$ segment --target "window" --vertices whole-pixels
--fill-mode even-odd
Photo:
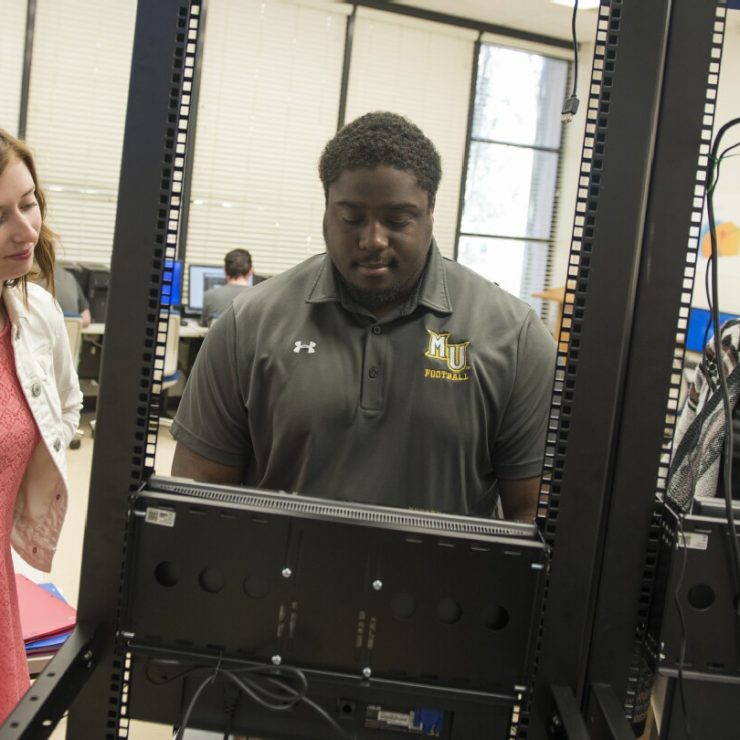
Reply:
[[[541,302],[531,296],[547,287],[559,162],[561,129],[560,110],[565,95],[568,72],[568,62],[534,53],[482,43],[479,56],[477,81],[457,256],[458,260],[541,310]]]
[[[21,2],[3,3],[0,27],[0,83],[0,127],[17,137],[20,109],[26,23],[26,2]]]
[[[52,0],[38,0],[36,7],[34,41],[27,120],[27,140],[36,154],[40,180],[46,191],[49,208],[49,223],[60,238],[61,248],[57,256],[63,260],[76,260],[108,264],[112,247],[132,50],[136,5],[129,0],[66,0],[63,4]]]
[[[547,286],[561,143],[560,111],[568,74],[568,59],[492,42],[481,44],[477,70],[473,68],[476,30],[359,6],[354,25],[344,113],[347,122],[370,110],[388,109],[409,117],[434,141],[442,158],[443,175],[435,206],[435,235],[441,250],[536,305],[530,294]],[[276,274],[325,249],[321,230],[324,200],[316,164],[324,144],[335,133],[342,89],[346,23],[352,6],[311,0],[210,0],[205,26],[188,220],[182,246],[186,262],[221,265],[225,253],[236,246],[251,250],[258,273]],[[27,140],[35,152],[49,204],[49,222],[61,238],[60,259],[109,264],[112,245],[136,6],[135,0],[36,0],[33,56],[27,102]],[[7,93],[0,96],[1,125],[14,132],[20,114],[26,3],[19,2],[0,26],[0,63],[5,59]],[[471,77],[478,75],[471,107]]]
[[[191,202],[186,258],[189,263],[223,265],[224,255],[236,246],[250,250],[257,273],[270,275],[281,272],[313,254],[324,251],[322,228],[324,198],[317,167],[322,148],[336,130],[347,8],[329,11],[290,3],[264,2],[257,0],[222,0],[209,4],[203,44],[202,71],[192,179]]]

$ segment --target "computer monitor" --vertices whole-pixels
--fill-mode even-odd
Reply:
[[[203,306],[203,297],[205,292],[209,289],[226,283],[223,265],[219,266],[198,264],[190,264],[189,267],[188,311],[194,313],[201,313]]]
[[[181,260],[174,260],[166,259],[163,272],[163,280],[161,292],[161,306],[178,307],[182,305],[182,272],[183,264]]]
[[[714,333],[711,323],[711,313],[708,309],[692,307],[689,314],[689,321],[686,338],[686,351],[702,353],[706,344],[712,337]],[[730,320],[740,318],[735,314],[720,312],[719,317],[720,326]]]

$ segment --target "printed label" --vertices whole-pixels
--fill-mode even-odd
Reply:
[[[171,510],[152,507],[147,507],[145,517],[145,522],[151,524],[162,526],[173,527],[175,523],[175,512]]]
[[[708,543],[709,535],[700,533],[679,533],[678,546],[689,549],[706,550],[708,547]]]

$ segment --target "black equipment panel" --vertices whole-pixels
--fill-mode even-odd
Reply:
[[[248,489],[183,484],[170,480],[148,486],[136,499],[131,530],[132,543],[122,627],[134,655],[139,648],[178,650],[266,663],[276,660],[299,668],[335,671],[349,675],[514,695],[514,686],[527,685],[531,663],[530,644],[537,617],[547,551],[532,527],[522,526],[520,536],[502,536],[509,524],[414,513]],[[336,600],[338,587],[344,598]]]
[[[740,636],[738,630],[740,619],[735,610],[734,580],[730,568],[730,547],[727,521],[719,517],[691,514],[685,516],[680,527],[678,517],[672,509],[666,507],[661,558],[670,563],[665,584],[665,601],[660,632],[661,643],[659,666],[662,673],[676,676],[683,646],[685,652],[682,669],[686,675],[702,674],[703,678],[722,679],[740,684]]]
[[[428,737],[440,740],[464,740],[506,737],[512,715],[512,697],[461,691],[442,693],[437,689],[425,692],[423,687],[395,682],[370,681],[307,671],[311,700],[323,709],[348,734],[368,740],[400,740],[405,737]],[[226,707],[234,707],[230,723],[232,732],[273,740],[337,740],[338,734],[318,714],[302,703],[286,712],[270,712],[243,695],[236,704],[229,696],[227,683],[219,677],[202,692],[190,718],[189,726],[224,733]],[[180,720],[182,708],[188,705],[198,684],[207,673],[195,669],[195,663],[165,661],[139,656],[132,659],[131,674],[132,689],[128,706],[132,717],[162,724],[175,724]]]

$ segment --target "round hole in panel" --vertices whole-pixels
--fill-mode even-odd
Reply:
[[[509,622],[509,612],[503,607],[496,604],[491,604],[484,608],[481,615],[481,621],[486,628],[493,630],[499,630],[504,628]]]
[[[715,594],[713,589],[707,584],[697,584],[688,591],[688,600],[690,605],[697,610],[705,610],[712,606],[715,600]]]
[[[163,561],[157,565],[154,572],[155,578],[160,585],[167,587],[173,587],[179,582],[179,575],[176,568],[172,562],[168,561]]]
[[[453,624],[459,621],[462,616],[462,608],[458,602],[451,598],[442,598],[437,605],[437,616],[440,621],[446,624]]]
[[[199,584],[203,590],[209,593],[217,593],[222,589],[225,583],[224,577],[220,570],[216,568],[206,568],[200,573],[199,580]]]
[[[412,595],[406,592],[402,592],[393,596],[390,603],[391,610],[394,616],[399,619],[408,619],[414,614],[416,606],[415,601]]]
[[[270,589],[269,582],[263,576],[250,575],[245,578],[243,584],[243,588],[246,595],[254,599],[264,598],[269,593]]]

